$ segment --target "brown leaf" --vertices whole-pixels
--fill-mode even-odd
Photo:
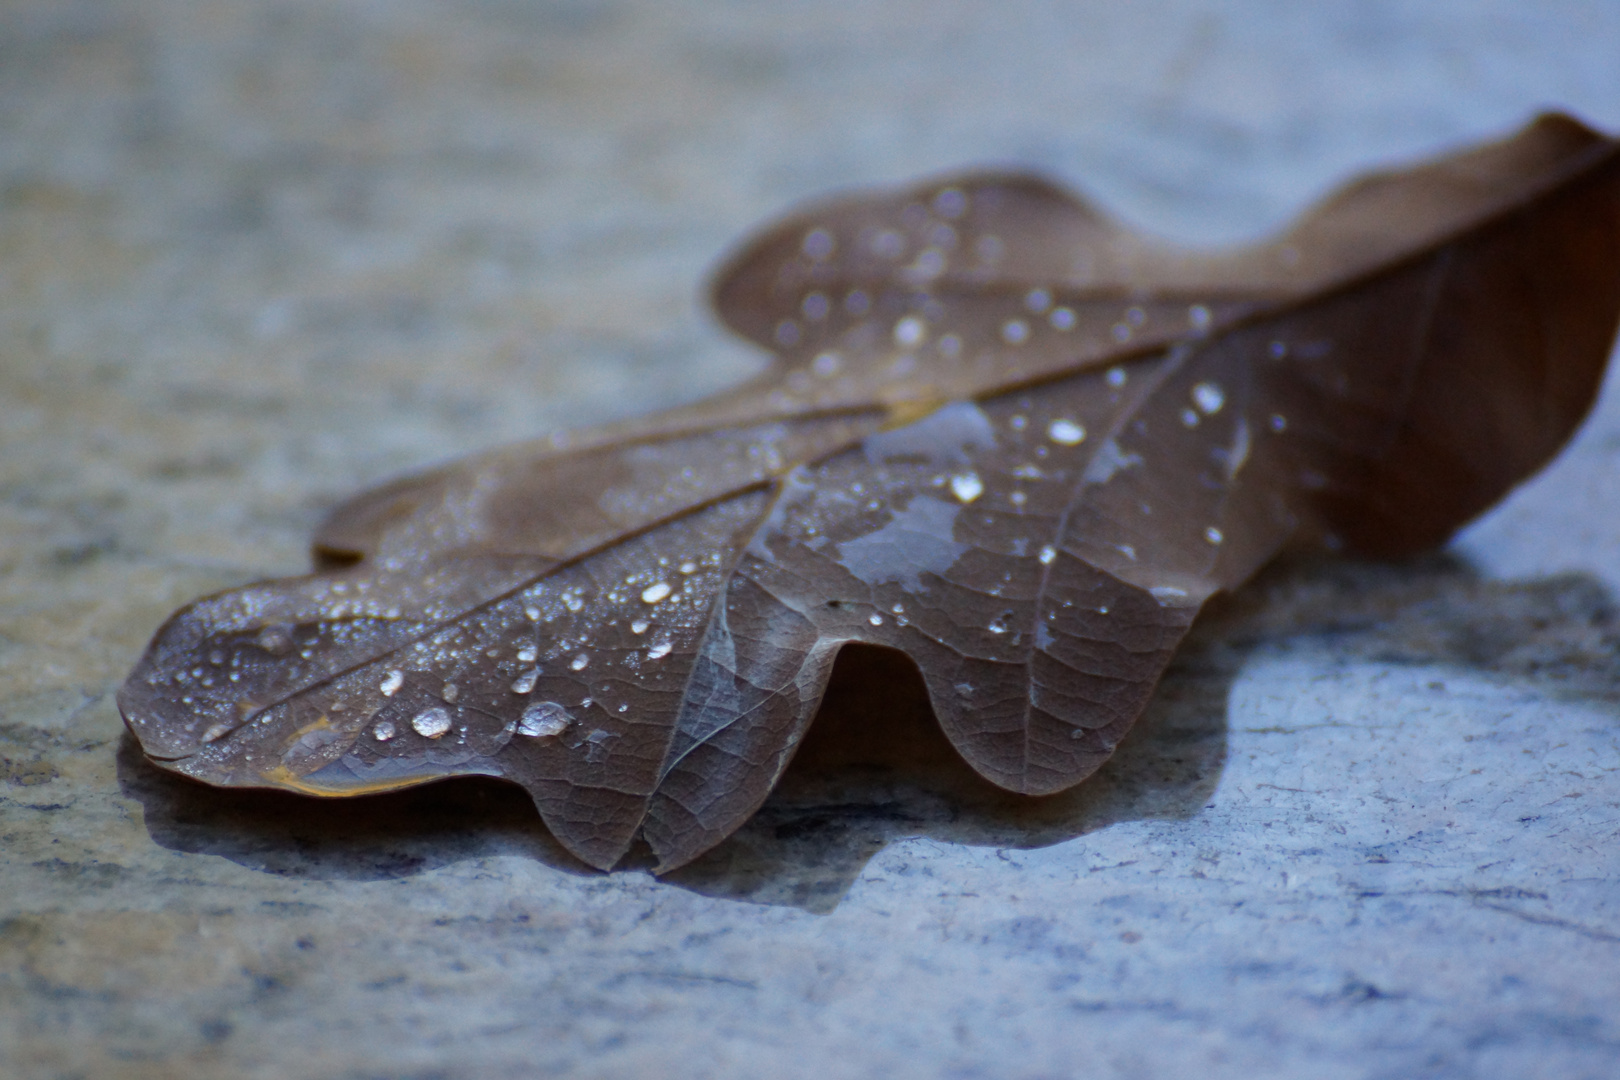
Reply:
[[[1134,721],[1205,599],[1240,584],[1288,543],[1320,543],[1395,556],[1437,544],[1549,459],[1590,409],[1620,315],[1620,145],[1562,117],[1543,118],[1510,140],[1348,187],[1272,242],[1227,254],[1178,251],[1126,232],[1042,179],[981,173],[813,206],[753,240],[718,275],[714,303],[727,325],[777,354],[765,375],[721,397],[624,426],[502,449],[365,494],[337,510],[315,538],[323,572],[201,599],[167,622],[118,696],[126,720],[153,761],[210,783],[350,796],[473,772],[524,785],[558,839],[587,863],[608,868],[642,837],[667,871],[721,841],[763,802],[805,733],[839,648],[853,641],[905,651],[921,669],[941,728],[974,770],[1017,793],[1058,792],[1096,771]]]

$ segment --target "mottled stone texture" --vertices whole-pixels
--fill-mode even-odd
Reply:
[[[742,230],[810,193],[985,161],[1034,165],[1076,183],[1137,222],[1183,237],[1229,240],[1273,226],[1348,169],[1442,148],[1513,126],[1547,104],[1620,129],[1620,8],[1602,3],[1454,0],[1423,4],[825,2],[670,0],[430,3],[4,0],[0,5],[0,1072],[7,1076],[490,1077],[1605,1077],[1620,1074],[1620,617],[1620,402],[1612,395],[1562,460],[1444,554],[1404,566],[1282,566],[1208,618],[1118,760],[1079,793],[1023,805],[976,784],[927,726],[913,685],[853,696],[860,656],[783,789],[739,837],[672,879],[587,873],[562,855],[514,789],[465,782],[347,804],[205,790],[148,769],[123,734],[111,693],[162,617],[198,593],[305,566],[305,537],[323,509],[362,483],[494,442],[690,399],[744,375],[758,358],[720,335],[696,299],[703,271]]]

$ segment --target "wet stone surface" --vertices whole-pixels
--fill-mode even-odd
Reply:
[[[343,495],[395,473],[502,442],[690,400],[746,376],[759,360],[701,313],[701,276],[741,232],[807,195],[983,162],[1029,164],[1079,185],[1127,218],[1184,238],[1236,240],[1274,226],[1345,172],[1504,131],[1552,103],[1620,129],[1619,15],[1595,4],[1440,3],[1409,9],[1255,4],[1225,15],[1194,4],[930,5],[486,4],[450,9],[296,4],[21,2],[0,17],[0,1072],[8,1076],[813,1076],[1600,1077],[1620,1060],[1620,900],[1615,851],[1620,804],[1620,400],[1611,392],[1565,456],[1445,552],[1401,566],[1292,562],[1211,610],[1113,763],[1076,792],[1015,801],[969,775],[930,724],[916,675],[862,649],[845,653],[825,710],[777,794],[735,838],[675,875],[589,872],[560,851],[518,789],[475,779],[343,802],[209,789],[150,768],[123,731],[111,694],[169,611],[204,593],[305,568],[311,527]],[[433,737],[465,690],[439,693],[374,742]],[[536,690],[524,737],[567,737],[567,707]]]

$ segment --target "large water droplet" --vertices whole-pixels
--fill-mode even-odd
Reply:
[[[392,669],[385,674],[379,685],[380,692],[385,696],[390,697],[398,691],[403,684],[404,678],[403,673],[397,669]]]
[[[282,627],[272,626],[261,630],[254,640],[254,644],[272,655],[282,655],[291,649],[292,642],[289,634]]]
[[[511,692],[518,694],[526,694],[531,692],[536,684],[539,674],[537,669],[528,669],[518,675],[511,685]]]
[[[437,739],[449,732],[453,724],[448,710],[438,707],[432,707],[421,712],[412,718],[411,726],[421,736],[431,739]]]
[[[375,740],[381,742],[385,742],[394,738],[396,734],[395,724],[387,720],[381,720],[374,725],[372,733]]]
[[[549,701],[533,703],[526,707],[521,716],[517,729],[518,733],[525,736],[538,738],[555,736],[563,732],[575,720],[568,710],[559,703]]]
[[[1219,412],[1224,404],[1224,391],[1216,384],[1201,381],[1192,388],[1191,394],[1195,403],[1199,409],[1207,415],[1213,415]]]
[[[1070,446],[1076,445],[1083,441],[1086,435],[1084,427],[1080,424],[1068,418],[1060,418],[1051,422],[1048,428],[1048,436],[1052,441],[1061,445]]]
[[[645,589],[641,594],[642,601],[648,604],[656,604],[670,595],[671,588],[667,583],[659,582]]]
[[[950,481],[950,486],[954,495],[963,503],[970,503],[979,497],[983,492],[984,488],[982,482],[976,473],[969,472],[953,476]]]
[[[584,669],[589,663],[589,656],[585,653],[579,653],[570,664],[570,669],[574,671],[579,671]]]
[[[926,335],[926,327],[923,321],[915,316],[907,316],[897,320],[893,332],[895,343],[903,348],[911,348],[921,343]]]
[[[655,644],[648,649],[647,655],[649,659],[654,660],[660,659],[669,654],[672,647],[670,642],[666,641],[662,641]]]

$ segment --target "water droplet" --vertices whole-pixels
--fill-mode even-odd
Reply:
[[[1288,353],[1288,347],[1283,341],[1275,340],[1269,343],[1268,349],[1268,353],[1271,359],[1276,360],[1280,360],[1285,359]]]
[[[940,354],[948,358],[954,358],[960,354],[961,348],[961,340],[956,334],[945,334],[938,340],[937,347]]]
[[[1117,343],[1123,344],[1128,342],[1131,338],[1133,333],[1132,329],[1128,324],[1122,323],[1117,323],[1111,329],[1111,335]]]
[[[1049,565],[1055,560],[1057,553],[1055,548],[1051,545],[1046,545],[1041,548],[1038,556],[1039,562],[1043,565]]]
[[[668,583],[658,582],[646,588],[641,594],[642,601],[648,604],[655,604],[669,596],[672,590]]]
[[[1043,313],[1051,306],[1052,300],[1050,292],[1043,288],[1035,288],[1025,295],[1025,305],[1032,313],[1037,314]]]
[[[1104,615],[1109,614],[1110,609],[1108,605],[1101,605],[1097,610],[1099,614]]]
[[[1280,414],[1272,414],[1270,418],[1270,427],[1275,432],[1280,433],[1286,430],[1287,424],[1286,418]]]
[[[689,575],[695,572],[698,568],[696,563],[688,561],[681,564],[679,568],[679,572],[684,575]]]
[[[588,746],[586,754],[587,761],[594,763],[603,759],[606,755],[606,744],[615,737],[606,730],[596,729],[591,732],[584,741]]]
[[[1109,386],[1116,389],[1125,385],[1128,377],[1126,370],[1120,366],[1116,366],[1109,369],[1105,376],[1105,380]]]
[[[1184,598],[1188,595],[1184,589],[1168,586],[1162,586],[1149,589],[1151,595],[1162,604],[1169,600]]]
[[[226,659],[226,654],[222,651],[217,649],[210,652],[209,657],[210,664],[221,665],[225,663]]]
[[[1201,382],[1192,387],[1191,395],[1197,407],[1207,415],[1213,415],[1219,412],[1224,404],[1224,392],[1217,383]]]
[[[1200,417],[1196,411],[1190,408],[1186,408],[1181,411],[1180,418],[1183,425],[1189,428],[1196,427],[1200,421]]]
[[[574,671],[579,671],[584,669],[589,663],[589,656],[585,653],[580,653],[574,658],[570,664],[570,669]]]
[[[396,734],[395,724],[387,720],[381,720],[374,725],[372,733],[375,740],[381,742],[385,742],[394,738]]]
[[[1004,323],[1001,329],[1001,335],[1004,341],[1009,344],[1016,345],[1024,343],[1029,337],[1029,325],[1021,319],[1012,319]]]
[[[1048,428],[1048,436],[1050,440],[1061,445],[1070,446],[1078,445],[1087,436],[1083,426],[1071,419],[1065,418],[1060,418],[1051,422]]]
[[[839,354],[831,351],[818,354],[812,361],[811,368],[816,375],[822,377],[831,377],[837,373],[841,365],[841,358]]]
[[[875,627],[883,624],[884,620],[882,615],[873,612],[868,618],[869,624]]]
[[[883,229],[873,235],[869,245],[872,252],[880,257],[892,259],[897,258],[904,252],[905,244],[905,239],[901,233],[892,229]]]
[[[897,321],[893,330],[894,341],[903,348],[911,348],[921,343],[926,335],[926,327],[922,319],[915,316],[906,316]]]
[[[1205,305],[1196,304],[1189,306],[1187,314],[1189,325],[1196,331],[1202,332],[1208,329],[1211,322],[1211,313]]]
[[[826,296],[818,292],[812,292],[805,296],[801,305],[801,312],[807,320],[814,322],[820,321],[826,317],[830,309],[830,304]]]
[[[420,712],[411,719],[411,726],[421,736],[431,739],[437,739],[449,732],[452,726],[451,717],[447,710],[439,707],[433,707]]]
[[[991,633],[998,634],[1003,634],[1007,632],[1009,625],[1009,621],[1013,613],[1009,611],[1002,613],[996,617],[989,623],[987,628]]]
[[[264,629],[254,638],[254,644],[261,649],[273,655],[282,655],[291,649],[292,643],[290,636],[283,628],[273,626]]]
[[[571,614],[580,611],[583,606],[583,600],[576,594],[569,593],[564,598],[564,604],[566,608]]]
[[[441,691],[441,699],[447,703],[453,704],[459,699],[459,688],[455,683],[446,682]]]
[[[966,211],[968,204],[967,196],[959,188],[949,187],[938,192],[933,201],[933,210],[942,217],[952,220],[958,219]]]
[[[559,703],[549,701],[532,703],[524,709],[519,721],[517,732],[522,735],[535,738],[552,737],[560,734],[570,726],[574,719],[567,709]]]
[[[904,613],[904,608],[902,604],[898,603],[891,606],[891,612],[897,615]]]
[[[528,694],[533,690],[537,682],[539,673],[537,669],[531,668],[520,673],[511,685],[511,692],[518,694]]]
[[[1146,316],[1145,311],[1140,307],[1134,306],[1126,310],[1125,316],[1127,323],[1134,328],[1139,328],[1146,322]]]
[[[777,344],[786,348],[791,348],[799,343],[801,336],[801,332],[796,320],[782,320],[776,327],[774,336]]]
[[[810,258],[818,261],[823,260],[831,255],[835,247],[835,242],[833,237],[826,229],[818,227],[812,229],[805,234],[801,247],[804,254]]]
[[[951,490],[958,500],[964,503],[970,503],[979,497],[983,492],[983,485],[976,473],[969,472],[953,476],[950,481]]]
[[[1077,320],[1075,312],[1067,307],[1058,307],[1053,310],[1049,317],[1049,323],[1054,329],[1066,332],[1071,330],[1075,327]]]
[[[845,308],[848,313],[855,316],[863,316],[870,310],[871,302],[869,295],[861,289],[854,289],[847,294],[844,301]]]
[[[666,641],[660,641],[651,646],[648,650],[647,655],[648,659],[653,660],[657,660],[666,656],[671,652],[672,646],[670,642]]]
[[[541,613],[537,607],[531,605],[524,608],[524,615],[529,621],[538,623],[541,618]]]
[[[379,686],[380,692],[385,696],[390,697],[400,689],[403,684],[404,678],[403,673],[397,669],[393,669],[386,672]]]
[[[516,657],[519,662],[526,663],[531,663],[536,660],[538,653],[537,646],[533,643],[526,643],[517,650]]]
[[[906,272],[916,278],[924,281],[939,277],[947,268],[947,260],[943,252],[936,248],[930,247],[921,251]]]
[[[1224,536],[1221,530],[1213,526],[1209,526],[1205,530],[1204,534],[1207,541],[1213,545],[1218,545],[1222,543]]]
[[[645,620],[637,619],[631,623],[630,628],[632,633],[638,635],[645,633],[651,624]]]

